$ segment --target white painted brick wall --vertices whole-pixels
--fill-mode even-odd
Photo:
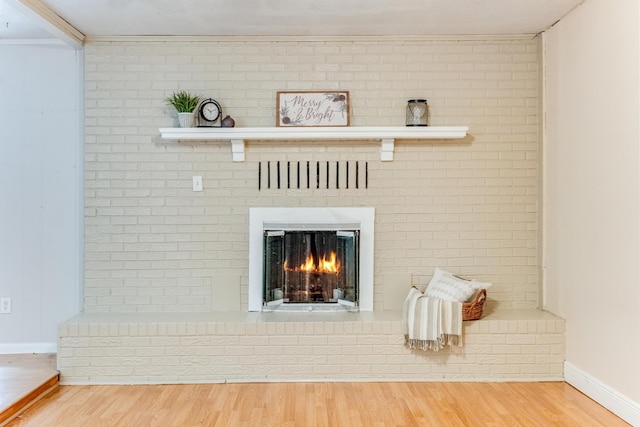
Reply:
[[[214,278],[236,276],[243,310],[247,303],[248,208],[254,206],[375,206],[376,212],[374,308],[383,307],[382,276],[386,272],[408,273],[425,282],[436,266],[494,283],[489,292],[490,302],[502,308],[533,308],[537,306],[538,226],[537,40],[383,41],[283,42],[88,42],[86,48],[85,237],[85,312],[90,313],[164,312],[210,311],[215,305]],[[377,144],[327,143],[248,143],[245,163],[233,163],[227,143],[177,143],[160,140],[158,128],[177,126],[176,113],[163,100],[175,90],[185,89],[218,99],[239,126],[275,126],[275,93],[279,90],[349,90],[352,126],[403,126],[407,98],[427,97],[432,125],[470,125],[469,138],[462,142],[398,142],[394,162],[380,163]],[[258,161],[356,161],[369,163],[369,189],[258,189]],[[191,176],[203,176],[204,192],[191,192]]]

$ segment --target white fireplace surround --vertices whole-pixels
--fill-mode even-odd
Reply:
[[[373,311],[374,231],[375,211],[373,207],[355,208],[309,208],[278,207],[274,208],[250,208],[249,253],[249,278],[248,311],[262,311],[263,267],[263,234],[267,223],[285,223],[289,225],[302,227],[312,224],[327,226],[343,224],[359,224],[360,233],[359,272],[359,311]]]

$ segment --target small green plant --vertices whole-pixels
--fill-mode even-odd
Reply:
[[[196,107],[200,101],[200,97],[196,95],[193,95],[186,91],[179,91],[174,93],[169,97],[165,99],[167,103],[174,106],[179,113],[188,113],[192,112]]]

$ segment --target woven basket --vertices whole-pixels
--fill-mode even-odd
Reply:
[[[485,289],[481,289],[477,294],[472,302],[467,302],[463,303],[462,311],[462,315],[463,321],[473,320],[477,320],[482,317],[484,304],[486,300],[486,294],[487,294]]]

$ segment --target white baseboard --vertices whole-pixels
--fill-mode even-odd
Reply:
[[[28,354],[35,353],[40,354],[53,353],[57,353],[57,343],[6,343],[4,344],[0,344],[0,354]]]
[[[577,389],[633,426],[640,426],[640,404],[623,395],[609,386],[603,383],[598,379],[581,370],[570,363],[565,361],[564,366],[564,371],[565,381]]]

